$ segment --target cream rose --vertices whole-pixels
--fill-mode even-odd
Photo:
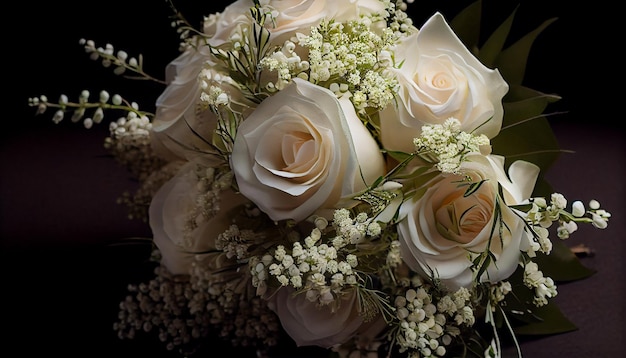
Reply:
[[[381,112],[381,140],[385,148],[410,152],[414,150],[412,139],[420,135],[422,126],[426,124],[441,124],[451,116],[461,121],[461,130],[485,135],[491,138],[497,135],[501,127],[503,116],[502,98],[508,91],[508,86],[497,69],[490,69],[485,66],[469,51],[452,30],[440,13],[436,13],[419,30],[405,38],[394,50],[397,63],[403,62],[398,67],[391,70],[397,77],[400,87],[397,106],[391,105]]]
[[[328,348],[345,343],[356,335],[364,335],[364,339],[372,339],[381,333],[388,326],[381,315],[369,321],[365,322],[361,314],[357,295],[355,289],[338,299],[339,306],[336,310],[332,310],[331,306],[318,306],[306,298],[306,294],[295,294],[295,290],[289,287],[282,287],[268,299],[268,307],[276,313],[283,328],[298,346],[316,346]]]
[[[163,265],[171,272],[175,274],[189,274],[197,252],[215,251],[215,243],[217,236],[226,230],[230,226],[229,214],[230,210],[249,202],[246,198],[229,188],[221,189],[208,188],[199,181],[198,172],[202,175],[212,171],[200,158],[189,162],[173,162],[169,165],[180,165],[181,167],[177,174],[160,188],[152,199],[149,210],[149,222],[155,244],[161,252]],[[214,255],[213,260],[204,260],[207,268],[219,268],[221,260],[226,260],[225,254],[221,252],[206,255]],[[204,201],[213,204],[208,208],[197,206]],[[207,212],[212,213],[209,218],[202,215]],[[199,201],[200,196],[205,200]]]
[[[338,100],[331,91],[301,79],[295,79],[287,87],[262,102],[250,116],[239,125],[232,152],[231,163],[240,191],[274,220],[292,219],[298,221],[304,220],[319,209],[332,208],[342,196],[352,194],[363,189],[384,173],[384,161],[378,145],[358,117],[349,99]]]
[[[211,62],[208,47],[202,46],[197,48],[189,48],[167,66],[166,78],[169,82],[163,93],[156,100],[156,115],[152,123],[152,147],[159,156],[167,160],[189,160],[198,155],[203,155],[213,150],[212,143],[217,123],[217,115],[205,106],[201,105],[201,96],[205,87],[218,87],[232,100],[240,103],[244,103],[241,93],[229,76],[217,70],[215,64]],[[214,157],[214,164],[219,165],[219,158]]]
[[[431,273],[438,278],[452,290],[470,286],[472,282],[472,262],[468,254],[484,252],[488,248],[497,259],[489,265],[487,270],[480,278],[481,282],[495,282],[505,279],[511,275],[517,267],[520,253],[520,247],[526,235],[524,220],[507,205],[519,204],[528,199],[532,193],[539,169],[536,165],[523,161],[517,161],[511,164],[507,175],[504,169],[504,158],[499,156],[484,156],[477,154],[468,156],[469,161],[463,163],[462,167],[475,183],[485,180],[472,195],[465,196],[468,186],[458,184],[465,178],[457,175],[445,175],[429,187],[422,197],[409,200],[402,204],[400,211],[402,220],[398,225],[398,229],[402,258],[410,268],[419,273],[427,275]],[[502,186],[503,198],[498,193],[498,185]]]
[[[362,15],[382,13],[386,10],[382,1],[378,0],[268,0],[260,2],[264,11],[272,12],[274,18],[266,23],[266,27],[271,33],[270,41],[275,45],[280,45],[298,32],[309,34],[311,27],[318,26],[323,19],[333,19],[338,22],[346,21],[355,19]],[[215,46],[230,41],[231,37],[239,27],[249,27],[253,21],[250,15],[250,8],[254,6],[252,0],[238,0],[226,7],[223,12],[214,14],[207,18],[204,23],[204,33],[211,38],[210,43]]]

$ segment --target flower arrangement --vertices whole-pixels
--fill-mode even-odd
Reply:
[[[168,65],[163,83],[143,71],[142,59],[86,39],[81,42],[89,56],[121,75],[166,85],[151,114],[126,97],[102,91],[95,102],[85,90],[76,102],[63,95],[55,103],[42,96],[29,99],[39,114],[51,109],[56,123],[68,116],[88,128],[103,121],[106,113],[120,111],[124,114],[110,123],[105,148],[139,180],[139,189],[121,196],[131,218],[148,222],[152,232],[154,279],[130,286],[114,326],[121,339],[132,338],[142,331],[155,332],[168,349],[188,354],[211,337],[218,337],[237,347],[252,347],[264,356],[287,340],[299,347],[317,346],[341,357],[376,356],[437,357],[500,357],[502,341],[541,328],[541,332],[560,333],[571,329],[558,310],[550,300],[557,295],[556,283],[565,271],[570,279],[581,279],[590,274],[563,243],[582,223],[605,229],[611,214],[596,201],[571,203],[541,178],[559,151],[543,111],[560,97],[525,87],[521,82],[531,44],[548,22],[510,46],[504,47],[514,13],[479,47],[474,35],[482,3],[473,3],[449,22],[437,12],[418,28],[406,14],[407,2],[386,0],[332,1],[237,0],[217,13],[204,17],[201,28],[193,27],[172,4],[181,53]]]

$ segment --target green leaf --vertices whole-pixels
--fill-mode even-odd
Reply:
[[[491,34],[480,50],[478,58],[488,67],[493,68],[497,57],[501,53],[510,32],[517,8],[516,8],[510,16]]]
[[[523,268],[518,268],[514,274],[510,277],[510,281],[514,290],[505,297],[505,304],[500,305],[510,320],[516,334],[523,335],[544,335],[562,333],[578,329],[569,319],[564,316],[558,307],[554,302],[549,300],[547,305],[541,307],[537,307],[532,303],[534,295],[534,291],[523,284]]]
[[[549,123],[545,117],[540,116],[527,121],[520,121],[511,126],[504,126],[498,135],[491,140],[493,154],[504,155],[507,160],[507,166],[512,162],[516,160],[523,160],[534,163],[539,166],[542,173],[547,172],[548,168],[553,165],[561,152],[560,146],[555,136]]]
[[[521,84],[524,77],[528,56],[532,45],[537,36],[548,26],[558,18],[553,18],[543,22],[539,27],[524,36],[499,54],[494,64],[497,67],[504,78],[509,84]]]
[[[476,53],[478,50],[478,44],[480,37],[481,10],[482,6],[482,0],[478,0],[465,8],[454,17],[450,22],[450,26],[459,38],[471,52]]]
[[[562,333],[573,331],[579,329],[570,320],[566,318],[556,304],[550,301],[547,305],[540,307],[535,307],[532,312],[537,316],[541,318],[541,321],[526,324],[514,327],[514,332],[519,335],[546,335]]]
[[[583,279],[589,277],[595,273],[596,271],[583,265],[580,260],[565,243],[564,243],[558,239],[553,241],[553,247],[551,252],[549,255],[539,254],[535,260],[543,272],[545,276],[551,277],[553,280],[563,282],[573,281]]]
[[[546,107],[551,103],[558,101],[561,97],[556,95],[546,94],[530,88],[519,85],[512,85],[509,90],[503,101],[505,112],[503,122],[504,127],[510,126],[522,121],[536,117],[542,114]]]

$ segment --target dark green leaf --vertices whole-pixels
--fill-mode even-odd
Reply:
[[[545,117],[541,116],[531,120],[525,121],[521,121],[512,126],[504,127],[496,137],[491,140],[492,148],[494,154],[502,155],[507,158],[507,166],[512,162],[516,160],[523,160],[534,163],[540,167],[541,173],[545,173],[548,169],[557,159],[561,150],[558,142],[549,123]]]
[[[481,48],[478,57],[484,65],[493,69],[496,58],[500,54],[509,35],[517,8],[516,8],[514,12],[493,32]]]
[[[541,317],[541,321],[526,324],[515,327],[514,328],[515,333],[519,335],[545,335],[563,333],[576,330],[577,328],[570,320],[566,318],[556,304],[550,301],[547,305],[540,307],[536,307],[533,311],[536,316]]]
[[[532,45],[537,36],[549,25],[557,19],[553,18],[543,22],[539,27],[524,36],[499,54],[494,64],[500,71],[505,80],[510,84],[521,84],[524,77],[528,56]]]
[[[563,282],[578,280],[586,278],[594,274],[596,271],[586,267],[580,262],[580,260],[571,250],[566,244],[558,239],[553,240],[553,247],[550,255],[538,255],[535,260],[543,272],[545,276],[551,277],[553,280]]]
[[[478,45],[480,34],[480,30],[482,1],[478,0],[466,7],[450,21],[450,26],[465,45],[471,52],[476,53],[478,50]]]
[[[542,114],[549,104],[557,101],[561,98],[555,95],[545,94],[535,90],[519,85],[512,85],[503,101],[505,113],[503,121],[503,127],[505,128],[526,120],[534,118]]]

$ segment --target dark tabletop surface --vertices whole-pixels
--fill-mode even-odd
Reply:
[[[25,106],[30,96],[67,90],[76,92],[92,80],[86,73],[102,72],[98,65],[82,58],[83,52],[72,38],[69,45],[63,44],[69,35],[79,38],[82,30],[100,35],[103,42],[107,39],[101,26],[102,18],[112,19],[116,11],[99,9],[100,23],[80,18],[73,23],[66,11],[76,5],[87,14],[88,8],[62,1],[37,5],[31,14],[25,1],[18,7],[29,15],[29,44],[15,34],[6,39],[11,48],[18,49],[12,58],[19,78],[12,84],[5,110],[10,107],[0,138],[0,233],[3,274],[2,297],[2,357],[35,357],[53,355],[68,357],[160,357],[166,355],[156,342],[118,340],[112,328],[119,300],[123,297],[128,279],[140,275],[138,260],[145,253],[107,245],[129,236],[150,237],[147,225],[126,219],[126,209],[115,202],[117,197],[134,184],[123,169],[107,156],[102,144],[107,129],[103,127],[87,130],[78,125],[49,123],[49,117],[34,117],[32,109]],[[618,99],[605,86],[618,78],[607,59],[589,49],[572,48],[571,31],[601,10],[572,9],[555,6],[549,10],[562,17],[562,25],[546,32],[545,42],[538,42],[538,55],[529,62],[529,82],[565,97],[555,110],[569,112],[550,119],[561,148],[573,150],[574,154],[563,154],[546,175],[552,186],[571,201],[597,199],[613,215],[605,231],[583,226],[566,243],[572,246],[584,243],[594,251],[593,255],[582,259],[583,264],[598,272],[586,280],[559,284],[556,302],[565,315],[579,328],[567,334],[522,340],[523,357],[623,357],[626,353],[626,268],[624,263],[626,223],[624,180],[626,176],[625,131],[616,124],[623,121]],[[138,38],[126,39],[127,44],[150,35],[149,26],[156,20],[151,18],[145,28],[137,24]],[[584,26],[585,31],[596,31],[598,37],[608,30],[607,19],[603,28],[593,22]],[[159,55],[159,42],[153,39],[141,51]],[[169,56],[152,65],[161,70]],[[515,351],[508,349],[504,357],[515,357]],[[145,92],[146,98],[154,98],[156,92]],[[123,30],[132,33],[135,29],[127,25]],[[534,6],[539,1],[519,1]],[[540,64],[549,68],[539,71]],[[114,34],[123,43],[125,38]]]

